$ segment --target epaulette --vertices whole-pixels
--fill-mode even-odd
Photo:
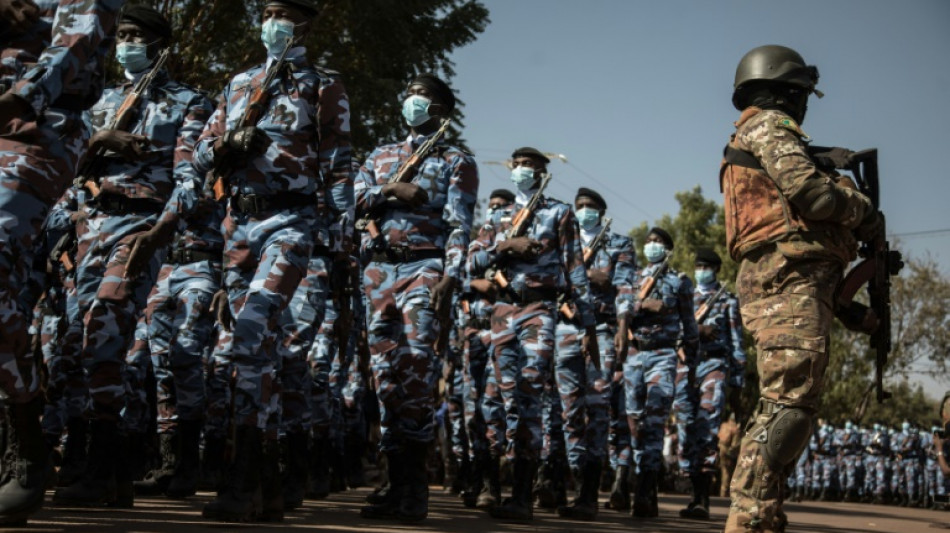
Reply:
[[[803,131],[798,123],[790,117],[784,116],[777,119],[775,123],[777,127],[788,130],[803,139],[809,139],[810,137]]]

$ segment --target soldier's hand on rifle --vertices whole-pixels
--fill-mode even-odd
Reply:
[[[489,280],[484,279],[471,280],[470,285],[472,289],[490,299],[495,297],[497,290],[497,285]]]
[[[879,211],[872,206],[869,206],[867,212],[857,228],[854,231],[855,236],[859,241],[868,242],[879,236],[884,226],[884,221]]]
[[[663,310],[663,302],[658,299],[651,298],[645,300],[640,303],[640,309],[649,312],[654,313],[658,313]]]
[[[0,95],[0,133],[8,131],[8,125],[15,119],[19,118],[23,119],[33,117],[34,112],[28,101],[17,95],[10,92]]]
[[[139,161],[142,157],[144,148],[151,144],[149,139],[143,135],[133,134],[125,131],[117,130],[101,130],[92,136],[89,143],[90,151],[103,148],[116,153],[128,161]]]
[[[587,273],[589,281],[591,286],[596,288],[603,292],[607,291],[611,285],[610,279],[608,274],[601,270],[588,270]]]
[[[215,142],[215,154],[221,153],[221,148],[226,153],[238,153],[246,155],[257,155],[263,153],[272,142],[267,133],[260,129],[252,126],[234,130],[229,130],[220,138]]]
[[[426,191],[414,183],[388,183],[382,187],[382,192],[386,197],[395,199],[413,208],[423,205],[429,202],[429,198]]]
[[[515,237],[501,242],[497,245],[496,250],[499,254],[509,255],[524,259],[532,259],[536,257],[540,250],[540,242],[526,237]]]
[[[715,327],[711,325],[702,324],[698,326],[699,334],[700,338],[705,341],[714,340],[715,338]]]
[[[586,329],[582,342],[582,349],[585,355],[597,370],[601,370],[600,351],[597,337],[596,326],[589,326]]]
[[[614,346],[616,357],[616,359],[622,362],[629,348],[629,331],[626,317],[619,318],[617,332],[614,337]]]
[[[144,271],[158,249],[166,245],[174,234],[175,228],[173,224],[165,223],[159,223],[151,229],[135,235],[130,243],[131,250],[125,268],[125,275],[130,279],[135,279]]]
[[[32,0],[0,0],[0,15],[10,26],[13,31],[18,34],[25,33],[34,24],[39,20],[39,9]]]
[[[224,330],[228,332],[232,331],[233,325],[233,318],[231,314],[227,290],[221,289],[214,294],[209,311],[215,316],[218,322]]]

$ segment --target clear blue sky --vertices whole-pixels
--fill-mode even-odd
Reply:
[[[748,49],[765,44],[782,44],[798,50],[808,63],[818,65],[823,99],[812,98],[803,128],[817,144],[879,149],[883,209],[887,216],[889,233],[903,234],[936,230],[945,232],[901,238],[904,254],[920,258],[930,253],[950,276],[950,10],[950,0],[808,0],[784,1],[484,0],[493,21],[477,41],[452,55],[457,71],[453,84],[465,106],[465,137],[480,164],[482,197],[496,187],[510,187],[507,169],[489,162],[505,160],[514,148],[527,145],[567,155],[570,164],[552,163],[552,195],[571,202],[578,186],[591,186],[605,195],[618,232],[679,210],[673,194],[700,185],[706,197],[721,203],[717,172],[722,149],[738,115],[730,101],[736,63]],[[928,381],[927,391],[942,395],[942,389]]]

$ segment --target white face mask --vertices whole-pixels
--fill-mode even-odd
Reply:
[[[431,117],[428,111],[431,104],[431,100],[419,95],[413,95],[406,98],[403,104],[402,114],[407,123],[411,127],[416,127],[421,125],[428,121]]]
[[[261,39],[270,56],[277,57],[281,54],[288,43],[288,39],[292,42],[294,38],[294,32],[295,26],[293,22],[284,19],[270,18],[262,24],[261,31]]]
[[[644,245],[644,254],[647,260],[651,263],[656,263],[662,261],[666,255],[666,248],[662,243],[656,242],[649,242]]]
[[[520,166],[513,169],[511,173],[511,180],[519,190],[523,192],[531,190],[535,182],[535,169],[523,166]]]

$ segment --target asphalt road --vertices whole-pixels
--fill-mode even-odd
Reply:
[[[429,518],[420,524],[399,524],[361,519],[358,512],[369,489],[360,489],[332,495],[330,499],[318,502],[308,501],[303,509],[288,514],[281,524],[222,524],[206,521],[200,517],[201,506],[213,496],[206,492],[185,501],[173,501],[161,498],[137,498],[135,509],[87,509],[52,507],[47,496],[47,506],[31,519],[27,527],[2,529],[6,532],[79,532],[182,533],[192,531],[226,531],[403,532],[411,531],[461,533],[506,532],[595,532],[599,533],[628,532],[711,532],[722,531],[729,500],[713,498],[713,518],[708,523],[680,520],[677,511],[685,505],[688,497],[679,495],[661,495],[660,516],[655,519],[637,519],[609,510],[602,510],[596,522],[572,522],[559,519],[555,513],[537,510],[531,523],[509,523],[493,520],[484,513],[464,508],[455,497],[433,490]],[[791,522],[788,533],[841,533],[864,532],[911,533],[950,530],[950,512],[858,504],[806,502],[786,506]]]

